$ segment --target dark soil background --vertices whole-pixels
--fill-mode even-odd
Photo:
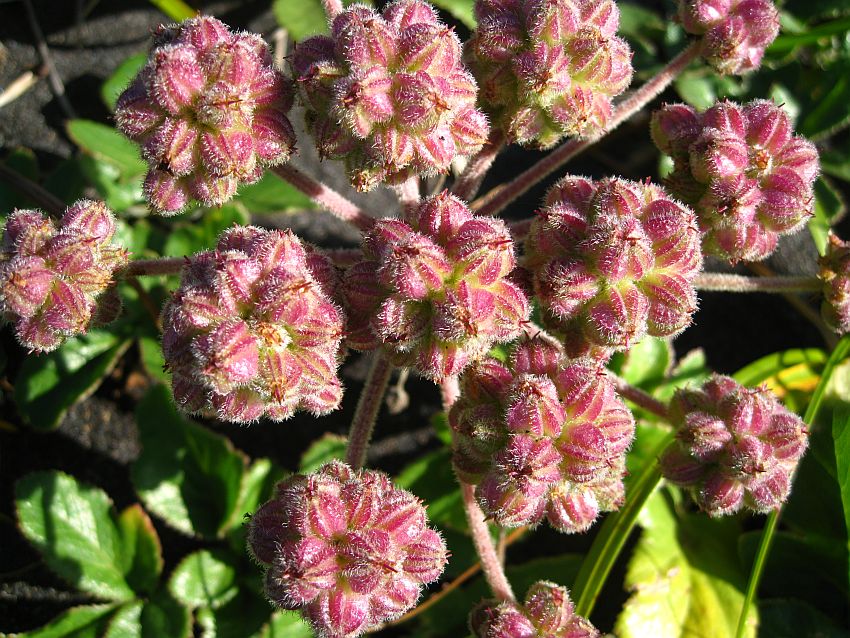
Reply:
[[[149,383],[132,349],[93,396],[71,409],[58,431],[37,435],[22,424],[11,398],[15,374],[25,353],[14,341],[6,328],[0,334],[9,361],[0,383],[0,632],[28,630],[44,623],[67,607],[89,599],[52,575],[16,529],[13,502],[13,483],[25,473],[40,469],[59,469],[106,490],[119,508],[138,501],[129,480],[128,464],[139,454],[140,446],[132,410]],[[99,97],[99,86],[125,58],[147,49],[150,30],[167,19],[148,3],[140,0],[46,0],[33,2],[35,13],[76,116],[106,122],[111,116]],[[730,373],[760,356],[791,347],[824,346],[820,333],[779,295],[727,295],[704,293],[692,327],[674,342],[679,355],[702,346],[713,369]],[[341,410],[320,420],[301,415],[283,424],[261,423],[247,428],[212,422],[206,423],[251,456],[267,456],[292,471],[308,444],[327,431],[345,433],[367,368],[361,356],[353,355],[343,364],[342,375],[348,390]],[[0,110],[0,143],[4,154],[19,146],[34,149],[44,170],[76,152],[64,129],[66,115],[43,77],[30,91]],[[439,408],[439,395],[434,385],[411,376],[405,387],[411,402],[399,415],[381,415],[368,464],[392,472],[425,450],[438,447],[428,420]],[[657,152],[648,140],[648,111],[629,122],[569,166],[572,172],[596,177],[617,174],[634,180],[657,175]],[[0,2],[0,87],[4,87],[26,70],[39,70],[42,65],[22,2]],[[316,211],[291,215],[267,216],[257,222],[292,227],[299,235],[324,246],[354,246],[358,236],[341,223]],[[234,26],[269,35],[277,28],[267,0],[243,2],[190,3]],[[778,273],[814,273],[816,252],[807,232],[782,241],[782,250],[767,264]],[[535,532],[533,543],[518,543],[509,550],[511,561],[587,548],[587,538],[561,536],[544,527]],[[484,186],[485,190],[517,174],[539,155],[514,147],[500,157]],[[182,536],[155,520],[165,553],[166,571],[200,543]],[[347,187],[337,165],[319,164],[309,152],[309,140],[301,137],[299,163],[340,189]],[[605,593],[595,618],[606,628],[626,596],[616,585]],[[534,213],[545,190],[544,183],[511,206],[506,216],[519,219]],[[393,212],[395,199],[385,190],[371,209]],[[722,270],[722,265],[710,262],[708,269]]]

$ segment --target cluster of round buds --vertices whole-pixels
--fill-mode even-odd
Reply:
[[[701,114],[685,104],[666,105],[652,116],[652,137],[659,149],[673,158],[676,167],[665,183],[672,192],[695,208],[703,236],[703,251],[732,262],[764,260],[775,249],[779,236],[798,231],[812,214],[814,204],[813,183],[819,169],[817,150],[812,143],[794,134],[792,125],[786,113],[770,101],[757,100],[742,106],[728,101],[719,102]]]
[[[850,332],[850,243],[841,240],[836,236],[830,233],[826,253],[820,260],[819,278],[823,281],[823,302],[821,308],[821,313],[828,326],[837,333],[842,335]]]
[[[494,343],[508,341],[518,336],[529,315],[529,304],[521,288],[507,277],[515,265],[512,238],[501,220],[474,216],[462,201],[445,191],[424,201],[408,215],[407,222],[394,219],[380,220],[366,236],[363,244],[364,260],[347,270],[344,281],[349,313],[348,345],[363,350],[382,347],[390,353],[397,365],[416,367],[424,376],[437,381],[458,373],[472,361],[484,356]]]
[[[607,358],[616,350],[626,349],[646,333],[655,336],[672,336],[688,326],[696,306],[696,293],[692,284],[702,265],[699,230],[692,211],[669,197],[662,189],[652,184],[613,179],[596,182],[580,177],[569,176],[554,185],[547,195],[544,208],[532,223],[525,245],[525,265],[532,273],[534,289],[550,328],[564,336],[569,354]]]
[[[619,24],[619,12],[614,0],[478,0],[475,5],[478,26],[469,43],[469,63],[481,87],[480,98],[485,109],[512,141],[548,148],[563,137],[592,135],[604,129],[611,114],[611,98],[623,92],[630,84],[632,75],[631,52],[626,42],[615,35]]]
[[[589,359],[568,360],[555,340],[540,334],[515,344],[508,364],[488,357],[470,368],[461,378],[461,395],[450,411],[449,422],[455,433],[454,466],[462,481],[477,485],[476,495],[485,513],[504,526],[534,525],[546,517],[552,526],[566,533],[588,530],[600,512],[617,509],[623,500],[625,456],[636,429],[632,414],[617,396],[600,363]]]
[[[0,248],[0,313],[4,319],[14,323],[18,339],[26,347],[34,351],[44,352],[56,349],[68,337],[84,333],[91,323],[109,323],[119,314],[121,305],[114,287],[107,290],[113,282],[113,273],[128,261],[127,251],[110,243],[115,230],[115,219],[104,203],[80,199],[65,211],[58,228],[53,221],[34,210],[17,210],[7,218]]]
[[[671,403],[670,419],[678,429],[676,441],[665,451],[660,460],[662,473],[667,480],[690,489],[698,505],[713,517],[733,513],[745,507],[761,513],[766,513],[780,506],[789,494],[792,476],[807,445],[808,430],[802,420],[782,406],[773,394],[765,388],[747,389],[729,377],[714,376],[699,390],[678,390]]]
[[[285,609],[301,611],[319,635],[326,638],[352,638],[379,624],[396,618],[416,604],[423,586],[438,579],[447,561],[446,545],[440,535],[427,526],[425,507],[413,494],[393,486],[389,477],[379,472],[364,470],[357,472],[340,462],[332,462],[311,475],[293,475],[277,485],[275,497],[256,512],[249,523],[248,544],[255,558],[267,567],[265,591],[272,602]]]
[[[298,407],[322,415],[337,407],[343,391],[336,373],[345,317],[331,300],[337,276],[328,259],[302,244],[288,231],[270,231],[254,227],[237,227],[223,233],[215,251],[201,252],[190,259],[182,271],[180,287],[162,309],[163,350],[177,404],[190,413],[213,408],[223,420],[238,422],[254,421],[263,416],[277,420],[288,418]]]
[[[554,583],[546,581],[538,581],[531,586],[522,605],[516,602],[506,601],[499,603],[485,601],[470,614],[470,627],[475,638],[599,638],[602,634],[586,619],[576,614],[567,589]]]
[[[344,159],[353,185],[360,190],[368,190],[382,181],[397,183],[412,175],[445,172],[455,157],[472,155],[479,150],[489,135],[486,117],[475,107],[477,88],[474,78],[462,67],[460,42],[453,31],[440,22],[435,10],[428,4],[419,0],[397,0],[386,7],[381,14],[363,5],[352,5],[333,19],[331,36],[317,36],[300,43],[292,57],[293,72],[306,108],[307,126],[314,137],[321,156]]]
[[[687,32],[700,36],[700,54],[720,74],[737,74],[758,68],[766,49],[778,35],[780,25],[778,12],[772,0],[678,0],[680,21]]]
[[[287,162],[295,144],[295,135],[286,114],[292,105],[292,90],[282,74],[275,68],[266,43],[258,35],[232,32],[219,20],[209,17],[199,17],[157,30],[148,62],[118,100],[115,116],[119,130],[141,144],[143,156],[150,166],[143,189],[153,208],[164,214],[176,214],[195,198],[207,205],[217,205],[230,200],[241,182],[254,182],[261,177],[263,167]]]

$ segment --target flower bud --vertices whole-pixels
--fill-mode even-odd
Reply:
[[[263,416],[276,420],[288,419],[298,408],[322,415],[338,407],[343,390],[336,373],[345,318],[331,300],[335,286],[333,266],[319,253],[304,245],[288,231],[270,231],[254,227],[237,227],[225,232],[219,239],[217,250],[194,255],[183,269],[180,286],[163,308],[163,349],[166,363],[172,374],[172,386],[178,405],[190,412],[213,408],[223,420],[238,422],[254,421]]]
[[[485,601],[476,607],[470,615],[470,628],[475,638],[599,638],[602,634],[586,619],[577,615],[567,589],[554,583],[546,581],[538,581],[529,588],[523,604],[506,601],[499,603],[492,601]]]
[[[144,184],[144,193],[153,208],[164,215],[178,214],[193,199],[208,205],[219,205],[232,198],[239,183],[253,183],[262,176],[261,167],[277,165],[288,160],[295,144],[294,132],[286,115],[292,105],[292,91],[284,77],[274,66],[266,44],[254,34],[230,32],[224,24],[212,17],[200,16],[169,27],[161,27],[157,33],[147,63],[117,101],[115,117],[118,128],[131,139],[139,143],[149,168]]]
[[[723,100],[701,114],[687,105],[666,105],[652,115],[652,136],[659,149],[673,157],[675,169],[665,182],[669,190],[694,208],[702,235],[703,252],[731,261],[757,261],[765,258],[775,249],[779,236],[797,232],[813,214],[814,197],[812,187],[818,172],[818,154],[813,144],[793,134],[791,122],[783,110],[769,101],[758,100],[742,106]]]
[[[578,356],[587,355],[604,359],[617,350],[627,349],[644,335],[672,336],[686,328],[696,307],[696,294],[691,284],[701,268],[702,260],[695,218],[691,210],[673,200],[661,189],[651,184],[614,179],[598,182],[579,177],[567,177],[554,185],[547,195],[544,208],[532,224],[525,245],[525,265],[532,273],[534,288],[548,326],[563,336],[569,355]]]
[[[570,361],[553,339],[540,333],[513,346],[508,364],[487,358],[473,365],[461,377],[461,395],[449,413],[449,424],[455,432],[453,462],[462,479],[478,486],[475,493],[485,513],[503,526],[534,525],[546,517],[554,528],[569,533],[587,530],[601,512],[617,509],[622,501],[625,454],[634,435],[634,417],[618,397],[599,364],[587,359]]]
[[[393,620],[415,605],[423,586],[439,579],[447,560],[446,546],[439,534],[428,527],[424,505],[409,492],[395,487],[387,475],[371,470],[355,471],[340,462],[331,462],[310,475],[293,475],[277,485],[275,497],[256,512],[249,523],[248,544],[253,555],[266,569],[266,593],[273,603],[285,609],[300,610],[318,635],[339,638],[353,638],[382,623]]]
[[[818,276],[823,281],[822,289],[824,298],[821,307],[821,313],[824,320],[830,328],[840,335],[850,332],[850,244],[843,241],[833,234],[829,234],[826,254],[820,258],[820,270]]]
[[[0,312],[6,320],[14,323],[19,340],[27,348],[40,352],[55,350],[68,337],[84,333],[92,322],[105,323],[115,318],[120,307],[120,300],[116,303],[114,295],[104,295],[112,284],[114,272],[127,262],[128,252],[110,243],[115,229],[115,219],[104,203],[81,199],[66,210],[57,228],[50,219],[33,210],[17,210],[7,219],[0,250]]]
[[[381,182],[399,183],[414,175],[446,172],[455,158],[470,156],[480,149],[489,136],[486,117],[475,108],[477,86],[461,64],[459,40],[452,30],[440,23],[434,8],[420,0],[396,0],[379,13],[361,5],[350,6],[334,18],[331,36],[316,36],[298,44],[292,59],[292,69],[306,113],[307,128],[314,137],[320,156],[344,160],[352,184],[359,190],[369,190]]]
[[[515,264],[512,239],[502,221],[474,216],[462,202],[445,191],[424,201],[408,217],[408,221],[380,220],[364,239],[364,260],[347,270],[344,281],[349,317],[349,346],[359,349],[385,348],[398,366],[414,366],[426,377],[437,380],[457,374],[471,362],[484,356],[493,344],[508,341],[519,335],[522,324],[528,319],[529,307],[525,294],[508,277]]]
[[[808,431],[802,420],[790,412],[765,388],[747,389],[728,377],[714,376],[699,390],[678,390],[670,405],[670,418],[678,429],[676,441],[665,451],[660,460],[662,473],[668,481],[689,489],[698,505],[712,516],[720,516],[736,512],[744,507],[760,513],[766,513],[780,506],[788,497],[792,477],[807,445]]]
[[[474,4],[478,25],[468,45],[467,58],[480,87],[483,107],[510,140],[543,148],[549,147],[565,136],[591,136],[604,129],[610,118],[612,98],[624,91],[632,79],[631,51],[625,41],[615,35],[619,22],[619,12],[613,0],[570,0],[566,2],[523,2],[519,0],[480,0]]]

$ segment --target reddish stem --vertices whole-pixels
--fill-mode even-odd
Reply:
[[[488,141],[479,152],[470,161],[451,189],[452,193],[461,199],[468,201],[474,197],[479,189],[487,172],[492,165],[499,152],[504,148],[505,142],[504,135],[499,131],[493,131]]]
[[[370,231],[376,220],[370,216],[357,206],[338,192],[308,176],[296,168],[288,164],[272,167],[273,172],[309,197],[318,205],[343,220],[352,224],[361,231]]]
[[[166,275],[179,273],[184,265],[186,264],[187,258],[182,257],[178,258],[141,259],[131,261],[119,272],[119,276],[129,277],[144,276]]]
[[[639,407],[664,419],[669,418],[667,406],[644,391],[631,385],[623,379],[611,375],[613,379],[617,393],[624,398],[630,401]]]
[[[818,292],[822,286],[822,282],[815,277],[797,276],[777,276],[749,277],[740,275],[723,273],[700,273],[694,281],[694,286],[697,290],[730,292],[735,293],[757,292],[780,293],[807,292]]]
[[[663,91],[687,66],[698,54],[698,47],[696,43],[692,43],[672,60],[657,75],[647,82],[616,106],[606,129],[596,136],[566,142],[511,181],[493,189],[471,204],[471,209],[482,215],[496,215],[509,204],[551,173],[563,166],[566,162],[594,144],[630,118]]]
[[[359,469],[364,465],[369,444],[377,417],[380,410],[389,380],[394,367],[383,351],[378,350],[373,355],[373,361],[363,389],[360,396],[350,428],[346,456],[346,461],[352,468]]]

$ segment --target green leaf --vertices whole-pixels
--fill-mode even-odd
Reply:
[[[21,147],[13,149],[3,158],[3,164],[10,169],[33,181],[38,181],[38,161],[34,153],[31,149]],[[0,216],[4,217],[16,208],[28,208],[37,207],[35,203],[10,185],[0,182]]]
[[[261,213],[284,212],[294,210],[307,210],[317,208],[311,199],[275,174],[269,171],[260,180],[253,184],[241,186],[236,197],[236,201],[242,204],[252,213]]]
[[[822,153],[820,159],[822,171],[826,174],[838,178],[845,181],[850,181],[850,151],[831,149]]]
[[[106,622],[106,616],[114,609],[114,605],[91,605],[70,608],[41,628],[22,633],[16,634],[17,638],[97,638]]]
[[[78,119],[67,122],[67,131],[69,136],[82,150],[96,159],[113,164],[120,172],[122,176],[129,177],[141,175],[145,172],[146,166],[140,157],[138,148],[135,144],[124,137],[113,128],[93,121]]]
[[[431,521],[441,526],[446,526],[461,531],[469,530],[463,506],[459,486],[455,477],[451,462],[451,449],[444,448],[424,455],[404,468],[395,481],[398,486],[409,490],[428,504],[428,515]]]
[[[122,566],[127,581],[137,594],[147,594],[152,592],[155,588],[163,568],[162,550],[159,538],[153,525],[147,514],[137,503],[125,509],[120,515],[118,522],[120,532],[122,536],[123,554],[123,562]]]
[[[825,178],[821,177],[816,180],[814,187],[815,200],[814,215],[808,222],[808,227],[820,255],[824,255],[826,251],[827,236],[830,229],[841,217],[847,208],[840,194]]]
[[[228,554],[219,550],[210,551],[202,550],[188,556],[174,570],[168,584],[169,590],[175,599],[190,609],[202,607],[218,608],[234,597],[238,591],[236,583],[236,569],[230,562],[231,558]]]
[[[272,10],[279,25],[286,29],[296,42],[300,42],[313,35],[329,33],[328,23],[320,0],[303,0],[297,3],[290,0],[274,0],[272,4]]]
[[[111,618],[106,632],[103,638],[140,638],[142,634],[141,619],[141,615],[145,603],[142,601],[133,601],[122,606]]]
[[[256,511],[262,503],[271,498],[276,484],[286,476],[286,472],[268,459],[256,459],[251,465],[243,476],[238,502],[234,512],[234,517],[231,523],[231,528],[235,529],[246,516]]]
[[[802,32],[793,34],[785,33],[777,37],[767,50],[769,54],[773,55],[786,53],[800,46],[816,44],[820,41],[828,41],[831,36],[846,34],[850,29],[850,17],[847,17],[817,25]]]
[[[434,0],[432,4],[446,11],[472,31],[477,24],[474,12],[474,0]]]
[[[813,607],[801,601],[792,599],[774,599],[761,602],[759,608],[761,618],[760,627],[760,634],[765,637],[776,638],[801,638],[805,637],[826,638],[850,638],[850,631],[837,625],[828,617],[818,611]]]
[[[142,364],[145,370],[153,380],[166,384],[170,383],[170,376],[165,370],[165,360],[162,351],[162,347],[159,338],[144,336],[139,338],[138,342]]]
[[[772,390],[781,396],[788,388],[789,383],[799,383],[802,378],[807,384],[813,379],[817,382],[821,370],[827,359],[826,353],[822,349],[812,348],[806,349],[792,349],[767,355],[747,365],[733,375],[738,382],[748,387],[753,387],[765,382]]]
[[[616,622],[615,631],[619,638],[681,638],[693,636],[732,637],[735,633],[739,611],[744,598],[743,591],[744,577],[740,570],[734,549],[737,526],[734,520],[712,520],[702,515],[688,515],[678,521],[670,506],[661,494],[656,494],[650,501],[641,518],[644,531],[636,547],[626,574],[626,586],[633,592]],[[746,635],[755,637],[757,620],[754,612],[749,619]]]
[[[234,225],[244,226],[250,223],[250,218],[240,207],[233,205],[226,205],[206,210],[200,219],[187,222],[179,222],[175,224],[170,232],[163,248],[163,256],[181,257],[193,254],[199,251],[214,248],[221,233]]]
[[[694,349],[687,353],[675,366],[667,378],[653,390],[653,395],[663,402],[669,401],[677,389],[685,387],[694,387],[702,385],[710,376],[711,372],[707,365],[705,354],[702,349]]]
[[[850,552],[850,413],[846,409],[833,414],[832,433],[834,444],[834,450],[836,462],[836,472],[844,514],[846,537],[848,541],[847,547]]]
[[[15,386],[15,401],[24,420],[38,430],[48,430],[57,427],[68,410],[77,402],[90,396],[114,367],[131,342],[112,333],[101,330],[92,330],[86,334],[69,340],[57,350],[46,355],[26,357],[17,375]]]
[[[818,76],[816,85],[812,86],[813,92],[811,96],[813,109],[808,110],[797,126],[797,132],[811,139],[819,139],[830,135],[847,126],[850,122],[850,111],[846,108],[850,99],[850,57],[839,57],[824,68],[823,74]]]
[[[210,537],[223,536],[233,521],[239,498],[246,461],[244,455],[234,449],[228,440],[186,419],[177,413],[168,389],[163,386],[154,386],[140,402],[136,413],[143,451],[131,468],[132,481],[147,509],[183,533]]]
[[[87,155],[79,158],[78,163],[81,170],[90,184],[97,190],[109,207],[118,212],[122,212],[139,203],[143,200],[142,180],[140,176],[122,177],[120,168],[112,163]]]
[[[125,578],[126,574],[123,541],[117,518],[109,498],[102,490],[78,483],[74,478],[59,472],[38,472],[27,475],[16,483],[15,495],[18,518],[24,536],[39,550],[48,566],[61,577],[81,590],[107,600],[126,600],[133,597],[133,591]]]
[[[272,616],[271,620],[267,626],[263,628],[259,634],[259,638],[310,638],[314,635],[310,627],[301,617],[298,613],[291,611],[276,611]]]
[[[150,0],[151,3],[166,15],[173,20],[179,22],[195,17],[198,13],[182,0]]]
[[[141,638],[189,638],[192,630],[192,620],[189,610],[173,599],[166,589],[160,589],[143,607],[140,617],[142,629]]]
[[[662,382],[673,362],[674,354],[670,340],[653,337],[645,337],[637,343],[624,355],[619,355],[620,364],[617,373],[630,384],[648,390]]]
[[[131,81],[138,73],[147,61],[147,53],[139,53],[128,58],[122,62],[108,79],[102,84],[100,92],[103,100],[110,111],[114,111],[117,100],[121,93],[127,88]]]
[[[344,460],[347,444],[347,438],[338,434],[330,433],[326,433],[322,436],[313,442],[303,454],[301,458],[299,472],[306,474],[316,471],[321,466],[333,460]]]

